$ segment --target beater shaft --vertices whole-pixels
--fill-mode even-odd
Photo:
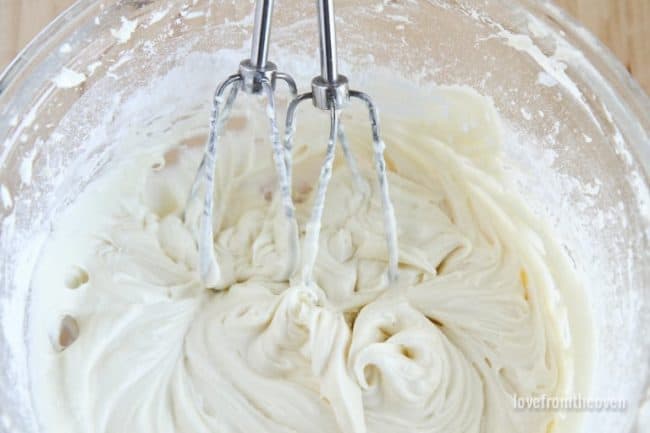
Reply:
[[[317,2],[319,29],[320,50],[321,76],[325,82],[332,84],[336,82],[339,76],[338,71],[338,64],[335,29],[335,18],[333,0],[322,0]]]
[[[256,2],[255,17],[255,25],[252,39],[250,60],[252,65],[259,70],[265,70],[268,61],[269,47],[271,28],[271,21],[274,4],[274,0],[261,0]]]

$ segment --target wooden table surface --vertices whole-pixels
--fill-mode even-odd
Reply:
[[[558,4],[567,10],[610,47],[632,74],[641,84],[646,93],[650,94],[650,0],[555,0]],[[4,68],[22,47],[55,16],[71,4],[74,0],[0,0],[0,69]]]

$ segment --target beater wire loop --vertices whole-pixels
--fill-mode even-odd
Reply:
[[[388,276],[391,283],[397,280],[398,274],[398,266],[399,256],[396,219],[394,208],[390,196],[386,165],[384,156],[385,144],[381,139],[378,115],[376,108],[371,98],[366,94],[362,92],[354,90],[350,91],[350,98],[356,98],[364,102],[368,108],[372,134],[373,148],[376,172],[380,189],[387,246],[389,257],[389,263]]]
[[[291,188],[292,182],[292,159],[293,141],[296,129],[295,124],[295,117],[298,106],[304,101],[311,100],[312,96],[312,93],[306,93],[296,96],[289,104],[285,120],[284,158],[287,171],[288,184]]]
[[[232,75],[217,88],[213,102],[213,109],[211,115],[209,137],[205,149],[203,169],[204,196],[203,211],[201,215],[198,240],[199,252],[199,270],[201,278],[207,287],[213,287],[217,285],[221,277],[221,272],[215,256],[214,247],[213,208],[214,203],[215,172],[218,155],[218,146],[221,131],[226,119],[220,119],[220,111],[225,91],[230,85],[236,86],[241,80],[240,75]],[[236,96],[234,91],[231,104]]]
[[[356,188],[365,197],[370,197],[371,189],[361,173],[344,130],[340,123],[341,110],[354,98],[363,101],[368,108],[372,134],[374,163],[379,185],[389,259],[388,271],[389,283],[397,280],[398,260],[397,230],[394,209],[390,198],[386,165],[384,157],[385,143],[381,140],[377,110],[370,97],[362,92],[350,90],[347,77],[338,73],[334,7],[334,0],[317,0],[321,69],[321,74],[311,81],[311,92],[298,95],[296,83],[290,75],[279,71],[273,62],[268,61],[271,21],[274,0],[257,0],[253,36],[251,43],[251,57],[240,62],[238,73],[227,78],[215,91],[208,139],[198,171],[190,190],[183,216],[185,224],[195,229],[194,206],[199,190],[203,188],[203,207],[199,217],[198,240],[200,278],[206,287],[214,288],[223,283],[214,248],[214,203],[216,167],[219,154],[219,139],[239,91],[267,97],[266,113],[270,126],[270,137],[280,193],[280,203],[287,225],[287,264],[278,277],[282,280],[291,278],[301,258],[301,276],[304,283],[310,284],[318,250],[325,200],[332,174],[337,142],[339,142]],[[295,131],[295,119],[298,105],[310,99],[315,107],[330,113],[329,138],[310,217],[306,225],[306,232],[301,255],[299,245],[299,233],[292,196],[292,154]],[[285,120],[284,141],[280,135],[278,125],[274,90],[277,80],[285,82],[292,96],[287,111]],[[225,101],[223,97],[230,86],[230,92]]]
[[[269,119],[271,133],[270,137],[273,151],[273,157],[277,174],[279,187],[281,196],[281,202],[288,227],[287,251],[288,256],[287,265],[280,278],[285,279],[289,278],[295,269],[297,262],[299,243],[298,227],[295,216],[291,185],[288,175],[288,169],[286,163],[285,149],[282,144],[277,124],[274,91],[271,83],[267,80],[262,80],[262,86],[267,98],[267,115]]]
[[[321,168],[320,173],[318,186],[313,205],[311,215],[306,227],[306,232],[303,250],[302,275],[303,283],[310,284],[312,279],[314,266],[319,248],[319,238],[324,207],[327,190],[332,174],[333,165],[340,118],[340,111],[334,108],[330,109],[330,130],[325,159]]]
[[[277,72],[275,75],[276,80],[280,80],[285,82],[287,85],[290,91],[292,98],[295,98],[297,94],[297,86],[293,78],[288,74],[281,72]]]
[[[222,131],[225,123],[229,116],[239,91],[241,78],[231,83],[232,85],[222,111],[219,117],[219,122],[216,127],[216,131]],[[195,200],[197,194],[199,189],[202,184],[203,176],[203,172],[206,162],[206,155],[205,152],[201,161],[194,179],[188,196],[186,209],[189,208],[191,202]],[[213,101],[212,116],[216,115],[215,110],[219,107],[215,107],[217,100],[225,92],[225,88],[220,95],[218,89],[214,95]],[[238,75],[229,77],[229,80],[238,77]],[[212,121],[211,123],[211,133],[212,131]],[[186,219],[184,215],[182,219]]]
[[[341,147],[347,164],[352,176],[353,180],[358,191],[365,196],[369,196],[369,187],[359,171],[356,159],[352,152],[342,123],[340,123],[338,130],[338,139],[341,144]]]

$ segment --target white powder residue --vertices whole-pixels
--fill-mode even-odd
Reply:
[[[36,149],[33,149],[31,152],[27,153],[21,162],[19,169],[19,173],[22,183],[26,185],[30,185],[32,180],[33,174],[33,164],[36,154]]]
[[[1,185],[0,186],[0,198],[5,209],[8,209],[12,207],[13,203],[12,197],[10,192],[7,187],[3,184]]]
[[[59,73],[59,74],[52,79],[52,82],[59,88],[72,88],[78,86],[86,80],[86,75],[68,68],[64,67]]]
[[[538,75],[537,82],[539,84],[546,87],[552,87],[557,85],[558,81],[553,77],[549,74],[544,71],[540,71]]]
[[[253,25],[254,19],[254,11],[251,12],[251,13],[236,21],[233,21],[227,18],[225,18],[225,24],[229,25],[233,25],[241,28],[245,28]]]
[[[138,25],[138,20],[129,20],[125,17],[121,17],[121,21],[122,23],[120,29],[111,29],[111,35],[117,39],[119,44],[123,44],[127,42],[131,37]]]
[[[556,82],[561,82],[570,93],[578,99],[580,99],[580,93],[575,84],[565,73],[566,65],[554,58],[546,56],[540,49],[527,35],[517,34],[511,32],[504,29],[499,32],[498,36],[503,38],[506,44],[519,51],[526,53],[531,57],[545,70],[546,74],[553,78]]]
[[[183,18],[189,20],[199,18],[205,16],[205,13],[201,11],[192,11],[194,12],[190,12],[182,13]]]
[[[643,176],[639,171],[635,170],[626,175],[627,179],[632,186],[637,195],[638,206],[640,210],[640,214],[646,225],[645,234],[646,237],[650,238],[650,193],[645,186],[645,181]],[[648,398],[650,401],[650,387],[648,390]]]
[[[155,43],[151,40],[147,40],[142,43],[142,49],[147,55],[152,56],[157,52]]]
[[[60,46],[59,51],[62,54],[66,54],[71,52],[72,51],[72,47],[71,46],[69,43],[65,43]]]
[[[598,123],[594,114],[577,85],[567,73],[567,62],[573,63],[584,58],[579,51],[557,37],[554,40],[556,46],[555,55],[548,56],[527,34],[514,33],[488,17],[482,16],[475,11],[467,12],[474,18],[485,22],[495,29],[494,34],[480,40],[486,40],[494,38],[501,38],[506,45],[531,57],[544,71],[538,75],[538,82],[548,87],[560,84],[576,101],[580,103],[594,121]],[[541,20],[532,23],[533,29],[532,33],[541,34],[546,30]]]
[[[102,62],[101,61],[97,61],[92,63],[87,66],[88,75],[91,76],[93,75],[97,68],[101,66],[102,64]]]
[[[599,195],[601,190],[602,182],[597,178],[596,178],[591,182],[585,182],[582,189],[583,193],[594,197]]]
[[[113,72],[133,58],[133,54],[132,51],[128,51],[128,52],[121,56],[114,64],[110,66],[109,71]]]
[[[563,62],[569,64],[574,63],[584,58],[584,54],[579,51],[565,42],[560,40],[561,41],[556,41],[556,47],[555,52],[552,57],[558,61]]]
[[[410,20],[407,16],[397,15],[386,15],[386,17],[394,21],[403,23],[408,24],[412,23],[411,22]]]
[[[548,29],[542,25],[539,21],[538,21],[531,18],[530,19],[528,23],[528,29],[532,35],[538,38],[542,38],[548,35],[549,33]]]
[[[167,7],[166,9],[162,9],[155,11],[152,13],[148,22],[148,25],[152,25],[162,20],[168,13],[170,11],[171,7]]]
[[[38,106],[34,106],[24,117],[22,123],[22,125],[26,128],[30,127],[33,123],[35,119]]]

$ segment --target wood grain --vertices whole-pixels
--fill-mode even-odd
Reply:
[[[39,32],[55,17],[72,4],[74,0],[0,0],[0,70],[4,68],[29,41]]]
[[[595,34],[613,51],[646,91],[650,95],[650,0],[555,0],[559,5],[563,7]],[[0,69],[4,68],[23,46],[27,43],[52,19],[71,4],[73,0],[0,0]]]
[[[559,5],[563,7],[580,22],[591,31],[612,50],[642,86],[649,95],[650,93],[650,0],[555,0]]]

